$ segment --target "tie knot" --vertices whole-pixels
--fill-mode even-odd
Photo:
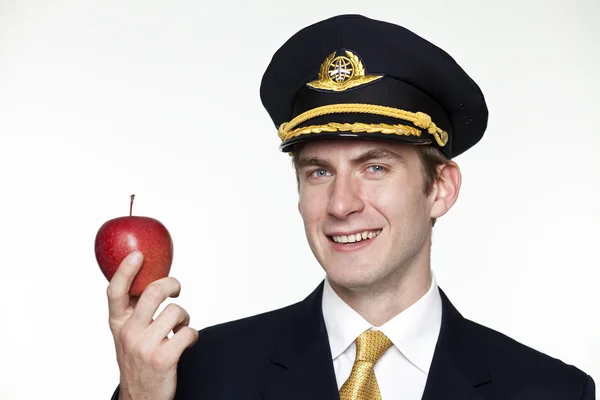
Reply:
[[[369,330],[362,333],[356,340],[357,351],[356,354],[356,360],[366,361],[375,364],[379,359],[392,345],[392,343],[388,337],[382,332],[378,330]]]

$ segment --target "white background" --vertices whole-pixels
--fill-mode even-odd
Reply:
[[[307,245],[297,206],[295,179],[288,155],[278,152],[279,138],[258,96],[260,79],[273,53],[287,38],[306,25],[340,13],[358,13],[404,25],[449,52],[481,86],[490,108],[489,128],[481,143],[458,159],[465,179],[458,204],[434,229],[433,266],[440,285],[464,315],[578,367],[600,380],[600,297],[598,293],[600,206],[598,92],[600,3],[594,0],[484,1],[274,1],[66,1],[0,0],[0,250],[2,310],[0,337],[0,399],[108,399],[118,381],[118,371],[107,321],[106,284],[94,258],[93,243],[97,230],[106,220],[127,214],[131,192],[137,194],[134,214],[156,217],[169,228],[176,246],[172,274],[184,284],[179,302],[192,314],[192,326],[199,328],[277,308],[303,299],[324,276]]]

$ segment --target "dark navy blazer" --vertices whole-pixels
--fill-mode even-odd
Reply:
[[[178,365],[176,400],[339,400],[331,353],[321,307],[323,288],[322,284],[303,301],[279,310],[207,328],[201,331],[198,342],[184,352]],[[595,400],[595,387],[592,378],[576,368],[527,347],[502,334],[463,318],[440,289],[443,310],[441,330],[426,384],[423,400],[467,400],[471,399],[522,400]],[[118,387],[112,399],[117,399]]]

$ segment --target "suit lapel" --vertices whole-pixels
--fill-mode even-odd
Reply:
[[[282,338],[266,372],[261,391],[264,400],[307,400],[340,400],[337,387],[330,348],[321,309],[323,282],[302,302],[292,308],[292,314],[283,333]],[[477,387],[491,382],[491,375],[468,323],[450,302],[444,292],[440,289],[442,301],[442,326],[423,395],[423,400],[446,400],[450,398],[465,400],[474,400],[481,399],[476,390]]]
[[[321,309],[323,282],[313,293],[296,306],[276,352],[272,358],[267,370],[261,392],[264,400],[277,400],[281,399],[292,400],[340,400],[337,387],[330,348]]]
[[[480,399],[475,387],[491,382],[491,375],[483,357],[476,339],[473,335],[467,322],[451,303],[444,292],[440,290],[442,301],[442,324],[440,334],[432,362],[422,400],[445,400],[449,398],[464,399]]]

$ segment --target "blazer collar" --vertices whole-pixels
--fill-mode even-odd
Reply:
[[[292,314],[278,347],[271,359],[271,363],[267,369],[261,391],[264,400],[277,400],[281,399],[292,400],[338,400],[339,398],[329,343],[321,309],[323,282],[305,300],[292,307]]]
[[[339,400],[330,347],[321,308],[323,289],[323,281],[307,298],[291,307],[291,315],[280,341],[267,369],[261,391],[264,400],[282,399],[291,400]],[[445,400],[449,398],[472,399],[479,399],[475,387],[491,382],[491,375],[471,326],[451,303],[443,291],[439,288],[442,301],[442,325],[422,400]]]
[[[442,323],[441,330],[429,373],[424,393],[423,400],[444,400],[448,398],[450,393],[452,398],[469,399],[480,399],[475,387],[492,382],[491,373],[484,358],[476,337],[472,331],[473,325],[469,324],[452,304],[441,288],[440,293],[442,300]]]

